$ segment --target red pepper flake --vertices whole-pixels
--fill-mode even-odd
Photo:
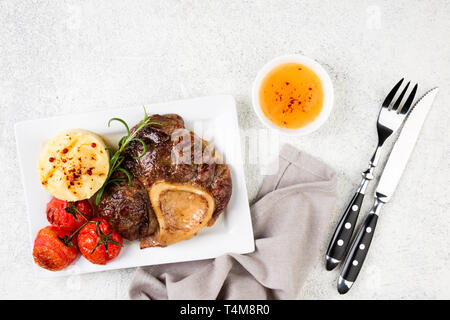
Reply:
[[[285,82],[286,85],[288,86],[290,83],[289,82]]]
[[[88,175],[92,175],[92,170],[90,169],[88,169],[87,172]]]
[[[93,142],[91,145],[94,149],[96,147],[96,143]]]
[[[63,152],[64,154],[68,152],[68,150],[69,149],[65,148],[62,150],[62,154]]]
[[[71,183],[72,184],[74,180],[75,180],[73,176],[69,176],[68,179]]]
[[[312,89],[310,86],[309,90],[311,91]]]
[[[43,181],[42,183],[43,185],[47,185],[48,183],[48,181]]]
[[[297,69],[301,71],[302,69],[303,68],[299,68]]]
[[[50,157],[49,160],[49,162],[54,162],[55,160],[55,158],[54,157]]]

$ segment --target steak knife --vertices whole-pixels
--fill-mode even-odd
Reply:
[[[438,92],[438,88],[434,88],[426,93],[414,106],[409,113],[398,138],[394,145],[377,186],[374,197],[375,199],[373,206],[360,228],[352,244],[343,264],[341,269],[337,287],[340,294],[344,294],[349,291],[356,279],[361,269],[373,237],[375,229],[382,205],[388,202],[391,198],[396,188],[417,140],[424,121]]]

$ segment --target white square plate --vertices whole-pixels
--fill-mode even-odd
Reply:
[[[138,241],[124,241],[124,245],[118,257],[104,266],[93,264],[81,256],[70,266],[62,271],[54,272],[48,271],[33,264],[39,277],[52,277],[149,265],[214,258],[227,253],[248,253],[254,251],[254,241],[241,153],[239,130],[235,102],[232,96],[212,96],[158,104],[145,105],[148,113],[177,113],[184,118],[186,128],[193,130],[200,136],[212,143],[223,156],[231,171],[233,187],[231,199],[226,209],[213,226],[204,228],[192,239],[174,244],[164,248],[154,248],[140,249]],[[20,122],[15,125],[15,131],[20,165],[25,192],[32,245],[38,231],[49,224],[46,218],[45,207],[51,197],[40,184],[37,171],[37,160],[42,148],[47,141],[65,129],[80,128],[94,132],[104,137],[107,143],[116,146],[119,138],[126,133],[117,121],[108,128],[107,123],[110,118],[117,117],[124,119],[131,127],[143,118],[144,114],[142,105],[133,108],[107,110],[82,114]]]

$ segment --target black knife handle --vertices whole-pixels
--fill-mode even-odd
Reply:
[[[343,259],[349,247],[353,233],[364,197],[364,193],[357,192],[348,205],[336,228],[327,250],[326,257],[326,269],[330,271],[334,269]]]
[[[372,241],[375,229],[378,219],[378,214],[382,203],[376,200],[375,204],[361,226],[353,242],[342,266],[338,284],[338,291],[342,294],[347,293],[355,281],[362,267]]]

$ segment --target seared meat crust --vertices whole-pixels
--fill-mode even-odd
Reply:
[[[208,226],[212,225],[220,214],[226,207],[231,196],[232,188],[231,175],[228,165],[220,163],[221,159],[209,143],[184,128],[184,121],[179,115],[173,114],[160,115],[156,114],[151,116],[152,121],[160,123],[147,126],[137,133],[137,137],[145,142],[147,151],[143,157],[136,158],[143,150],[143,146],[137,141],[130,143],[130,148],[126,149],[124,161],[122,165],[131,173],[133,182],[131,187],[124,183],[119,186],[109,185],[106,189],[101,201],[96,209],[98,215],[108,220],[124,238],[131,240],[149,237],[153,239],[158,230],[158,222],[150,202],[148,192],[154,183],[162,181],[177,184],[187,184],[203,189],[211,194],[215,203],[213,215],[208,222]],[[159,245],[152,240],[152,246]],[[135,130],[136,126],[130,130]]]

